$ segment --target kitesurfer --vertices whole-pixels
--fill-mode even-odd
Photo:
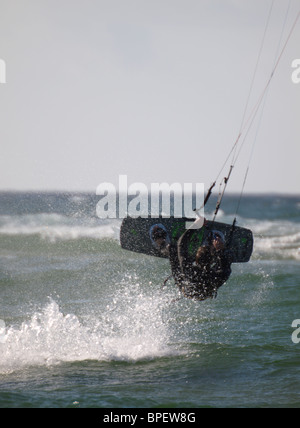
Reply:
[[[226,250],[225,236],[219,231],[215,230],[211,232],[202,246],[197,250],[196,257],[191,257],[188,250],[191,239],[194,233],[194,229],[189,229],[181,236],[176,244],[171,243],[166,229],[160,225],[155,225],[150,232],[150,236],[157,249],[169,257],[173,278],[184,296],[198,300],[216,297],[218,289],[227,281],[230,276],[232,259],[230,250]]]

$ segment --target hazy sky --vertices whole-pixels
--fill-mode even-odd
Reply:
[[[205,183],[206,189],[216,177],[238,135],[272,0],[0,0],[0,58],[6,62],[6,84],[0,84],[0,190],[93,190],[102,182],[118,183],[119,174],[127,174],[129,184],[134,182]],[[247,192],[300,192],[300,85],[292,82],[292,62],[300,57],[300,19],[271,83],[257,138],[246,188]],[[271,74],[289,0],[276,0],[274,6],[249,106],[249,113],[255,104]],[[239,191],[257,130],[256,122],[248,135],[227,191]],[[291,0],[289,13],[283,35],[282,46],[300,8],[300,0]]]

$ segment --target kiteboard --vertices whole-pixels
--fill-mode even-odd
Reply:
[[[120,239],[121,247],[126,250],[151,256],[163,258],[169,257],[157,249],[151,237],[151,231],[156,224],[167,232],[170,243],[175,244],[186,230],[186,226],[187,222],[194,222],[196,219],[178,218],[171,217],[169,218],[134,218],[126,217],[122,223],[120,233]],[[198,248],[207,242],[212,232],[218,231],[224,234],[226,249],[230,249],[233,259],[233,263],[245,263],[249,261],[251,257],[253,249],[253,234],[249,229],[218,222],[206,221],[202,228],[194,230],[189,245],[189,253],[191,256],[196,255]]]

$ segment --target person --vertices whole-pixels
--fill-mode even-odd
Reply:
[[[209,233],[208,237],[202,246],[199,247],[195,256],[189,255],[189,246],[195,229],[186,230],[176,243],[172,243],[165,228],[161,228],[161,225],[156,225],[150,233],[153,242],[163,253],[169,257],[172,273],[175,282],[185,297],[192,298],[198,300],[204,300],[208,298],[213,298],[217,296],[217,291],[229,278],[231,274],[231,267],[232,259],[230,250],[226,249],[226,245],[225,238],[222,232],[215,230]]]
[[[193,229],[186,231],[179,240],[177,245],[179,266],[180,266],[181,276],[178,282],[179,287],[185,296],[200,300],[216,297],[218,289],[228,280],[231,274],[231,267],[232,259],[231,252],[226,249],[226,244],[224,235],[219,231],[214,230],[210,232],[208,237],[202,246],[198,248],[195,259],[190,255],[188,250],[190,241],[194,233]]]

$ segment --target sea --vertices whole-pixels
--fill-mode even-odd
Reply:
[[[300,407],[300,196],[272,195],[244,195],[237,218],[239,226],[250,228],[254,235],[254,251],[250,263],[233,265],[231,278],[219,291],[217,298],[201,302],[183,298],[172,281],[162,288],[164,280],[170,275],[169,261],[122,250],[119,241],[121,219],[98,219],[96,212],[98,196],[87,193],[31,193],[1,192],[0,197],[0,408],[196,409],[203,408],[255,408]],[[239,195],[225,195],[217,221],[231,223],[235,215]],[[215,201],[213,197],[205,211],[206,218],[211,219]]]

